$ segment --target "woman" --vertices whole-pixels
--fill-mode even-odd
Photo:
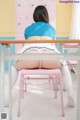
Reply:
[[[25,34],[25,39],[27,39],[32,36],[47,36],[52,38],[53,40],[55,37],[56,31],[55,30],[49,23],[49,18],[47,10],[44,6],[37,6],[39,7],[35,7],[37,8],[35,9],[33,14],[33,18],[35,22],[36,23],[33,23],[28,27],[25,29],[25,33],[24,36]]]
[[[46,36],[52,39],[54,39],[56,34],[56,32],[54,28],[49,24],[49,18],[47,10],[45,6],[40,5],[36,7],[33,14],[33,18],[35,22],[36,23],[33,23],[25,29],[25,34],[24,32],[25,39],[28,39],[34,36]],[[74,101],[73,92],[72,81],[70,73],[66,64],[63,62],[63,66],[61,70],[64,84],[68,92],[68,105],[69,107],[73,107],[75,106]],[[16,72],[14,68],[11,69],[13,69],[12,71],[12,79],[14,79],[14,74],[13,72]],[[42,46],[36,45],[34,44],[35,45],[31,44],[33,45],[30,45],[30,47],[34,47],[38,46],[36,47],[40,47]],[[53,46],[51,46],[58,54],[59,52],[55,47],[53,48]],[[45,43],[42,47],[46,47],[46,45]],[[49,48],[48,44],[47,47],[48,48]]]

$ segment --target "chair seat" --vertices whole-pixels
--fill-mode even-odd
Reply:
[[[58,69],[24,69],[20,70],[21,73],[25,75],[25,74],[30,75],[49,75],[58,74],[59,73],[60,75],[60,70]]]
[[[69,63],[72,65],[77,65],[78,63],[78,61],[74,60],[69,60]]]
[[[65,48],[78,48],[79,44],[77,43],[64,43],[63,46]]]

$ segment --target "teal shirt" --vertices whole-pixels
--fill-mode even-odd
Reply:
[[[56,34],[56,30],[48,23],[44,22],[37,22],[33,23],[29,26],[26,28],[24,33],[25,39],[26,39],[32,36],[47,36],[52,38],[53,39],[54,39]]]

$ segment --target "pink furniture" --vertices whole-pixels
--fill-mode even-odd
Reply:
[[[67,48],[78,48],[79,47],[79,43],[64,43],[63,46],[63,51],[64,53],[64,49]],[[69,64],[68,64],[71,68],[76,65],[77,65],[78,62],[75,60],[69,60]]]
[[[77,43],[64,43],[63,46],[65,48],[78,48],[79,44]]]
[[[60,90],[61,104],[61,113],[63,117],[64,115],[64,108],[63,97],[63,93],[62,80],[61,73],[60,69],[23,69],[19,71],[18,79],[19,81],[19,89],[18,104],[18,108],[17,115],[20,116],[21,112],[21,97],[24,96],[24,84],[25,86],[25,91],[26,89],[26,85],[25,81],[30,79],[28,75],[49,75],[49,78],[37,78],[37,80],[40,79],[38,80],[42,79],[41,80],[45,79],[54,80],[55,86],[55,99],[57,96],[57,84],[58,82],[60,86]],[[26,78],[24,77],[26,74]],[[33,79],[35,78],[30,78]]]

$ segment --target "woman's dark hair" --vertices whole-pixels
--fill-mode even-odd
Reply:
[[[45,6],[40,5],[36,7],[33,14],[33,18],[35,22],[40,22],[40,21],[49,23],[49,19],[48,12]]]

